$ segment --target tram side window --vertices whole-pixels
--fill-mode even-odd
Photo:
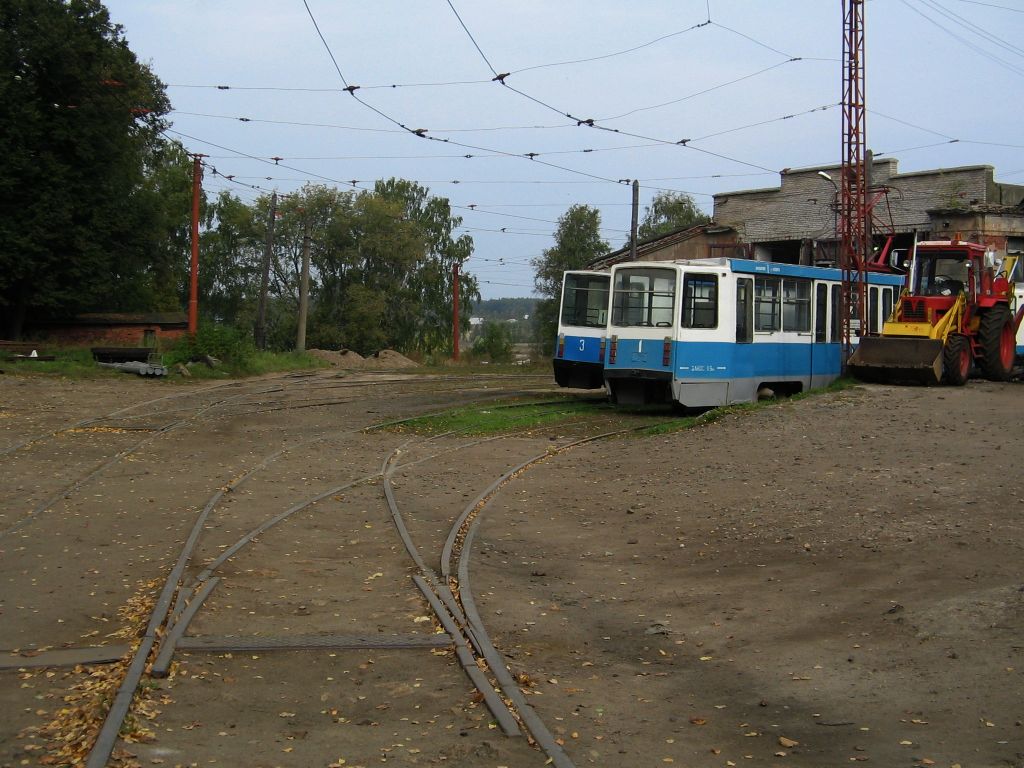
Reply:
[[[883,323],[887,321],[892,313],[893,307],[893,303],[894,289],[890,288],[885,288],[882,292],[882,312],[881,319]]]
[[[696,274],[688,274],[684,276],[681,327],[685,328],[704,329],[716,328],[718,324],[718,281],[716,275]]]
[[[612,324],[621,327],[639,326],[650,327],[671,327],[673,318],[675,287],[675,272],[670,270],[644,269],[646,270],[624,270],[616,274],[612,305]]]
[[[822,283],[818,283],[815,288],[815,343],[825,343],[827,340],[827,334],[829,318],[828,311],[828,286]]]
[[[755,331],[778,331],[781,327],[781,313],[780,278],[755,278]]]
[[[748,278],[738,278],[737,283],[736,322],[736,342],[741,343],[749,343],[753,341],[753,281]]]
[[[811,323],[810,300],[811,284],[808,280],[787,279],[783,281],[783,331],[809,332]]]
[[[879,311],[879,289],[876,287],[869,287],[869,294],[868,321],[869,329],[869,333],[877,333],[879,328],[879,321],[878,317]]]
[[[832,342],[836,343],[841,341],[840,336],[840,312],[841,298],[839,285],[833,285],[831,288],[831,313],[830,336]]]

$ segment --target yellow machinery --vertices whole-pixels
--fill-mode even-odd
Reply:
[[[1014,299],[1013,285],[1006,277],[1012,273],[1016,258],[1010,257],[997,266],[993,253],[982,245],[954,240],[918,243],[913,255],[907,284],[889,319],[884,323],[881,336],[863,336],[848,363],[848,372],[866,381],[965,384],[975,363],[990,380],[1005,380],[1010,377],[1015,360],[1015,338],[1022,312],[1014,316],[1011,309]]]

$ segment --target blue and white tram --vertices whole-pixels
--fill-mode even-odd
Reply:
[[[610,277],[608,272],[576,270],[564,272],[563,285],[559,313],[558,332],[553,363],[555,379],[559,386],[591,389],[604,387],[603,371]]]
[[[783,395],[826,385],[841,374],[841,333],[839,319],[841,270],[727,258],[709,258],[667,263],[635,262],[616,265],[612,268],[607,360],[604,369],[605,382],[613,401],[626,404],[670,402],[695,409],[756,400],[762,387]],[[868,273],[868,332],[878,332],[898,298],[904,278],[900,274]]]

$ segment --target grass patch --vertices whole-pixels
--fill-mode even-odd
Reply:
[[[164,377],[134,377],[169,383],[187,382],[192,379],[211,380],[247,377],[279,372],[319,369],[329,366],[326,362],[309,354],[294,352],[254,352],[239,361],[226,360],[213,369],[199,362],[189,366],[190,377],[182,376],[174,371],[175,356],[171,352],[163,355],[164,364],[168,366],[168,375]],[[0,369],[6,373],[30,376],[46,376],[79,379],[92,379],[125,377],[131,374],[98,365],[93,359],[89,348],[53,348],[47,347],[44,354],[56,356],[55,361],[0,360]]]
[[[567,398],[555,400],[495,403],[455,409],[393,423],[381,429],[428,436],[454,432],[473,435],[495,434],[534,428],[562,422],[581,417],[606,415],[610,407],[601,399],[584,400]]]
[[[49,376],[88,379],[116,377],[123,374],[117,371],[99,366],[94,362],[89,348],[79,348],[57,349],[46,347],[44,352],[41,347],[41,353],[55,356],[55,361],[11,360],[0,361],[0,369],[7,373],[30,376]]]
[[[281,372],[318,369],[330,366],[328,362],[304,352],[253,352],[241,360],[223,360],[216,368],[210,368],[202,363],[193,363],[188,366],[192,378],[204,380],[248,377]],[[180,381],[184,378],[170,370],[169,377]]]
[[[751,403],[739,403],[712,409],[698,415],[677,417],[663,423],[654,425],[636,432],[637,436],[653,436],[672,433],[701,425],[709,424],[728,416],[780,405],[826,394],[833,393],[855,388],[859,385],[858,381],[849,377],[843,377],[832,382],[826,386],[809,390],[790,396],[761,400]]]

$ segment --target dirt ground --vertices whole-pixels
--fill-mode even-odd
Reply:
[[[973,382],[962,388],[862,387],[737,413],[683,432],[591,442],[537,463],[505,485],[481,512],[469,578],[485,624],[534,707],[576,766],[952,766],[1024,767],[1024,490],[1018,475],[1024,454],[1015,430],[1024,384]],[[169,387],[131,378],[81,382],[0,376],[0,529],[0,592],[0,659],[28,658],[39,649],[125,643],[112,632],[139,623],[130,606],[166,575],[196,515],[216,489],[256,468],[211,514],[190,575],[254,525],[298,501],[350,481],[354,483],[288,519],[223,566],[220,582],[189,631],[192,636],[429,635],[434,631],[375,477],[392,451],[401,446],[394,492],[414,542],[432,566],[452,520],[504,471],[601,425],[562,425],[487,443],[454,434],[428,441],[388,432],[361,433],[364,425],[510,391],[552,393],[551,382],[460,380],[429,387],[424,377],[331,373],[226,387]],[[523,738],[503,737],[448,649],[375,649],[179,655],[172,678],[145,682],[154,718],[138,715],[152,735],[127,747],[140,765],[314,766],[425,765],[540,767],[547,760]],[[0,766],[62,764],[40,726],[69,723],[96,668],[27,668],[0,668]],[[77,421],[162,397],[167,398],[95,426],[51,434]],[[86,481],[81,480],[121,451],[125,456]]]

